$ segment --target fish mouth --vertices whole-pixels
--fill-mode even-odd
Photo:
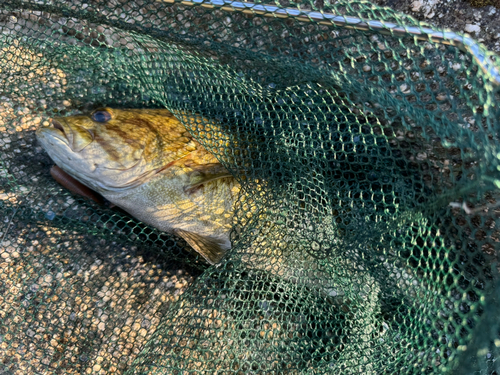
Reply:
[[[51,120],[51,126],[42,128],[39,130],[39,134],[55,138],[64,143],[71,148],[73,152],[80,152],[87,146],[93,142],[94,136],[92,132],[85,128],[77,125],[68,124],[64,119],[54,119]]]
[[[70,139],[68,139],[68,130],[65,130],[65,128],[59,121],[52,120],[52,126],[43,127],[38,129],[36,133],[38,138],[43,143],[47,142],[51,143],[49,139],[60,142],[66,145],[66,146],[70,146]]]

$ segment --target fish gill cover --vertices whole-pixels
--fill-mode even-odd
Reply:
[[[8,374],[432,374],[497,374],[500,354],[498,256],[500,179],[498,65],[494,57],[470,39],[433,30],[409,17],[363,2],[338,2],[318,9],[312,2],[287,2],[266,6],[255,3],[155,1],[101,1],[0,1],[0,219],[0,374]],[[35,139],[35,131],[57,117],[86,113],[105,106],[112,108],[167,108],[184,124],[194,138],[229,170],[241,185],[231,224],[231,248],[219,264],[208,266],[183,239],[145,225],[120,210],[76,196],[53,181],[49,171],[53,163]]]

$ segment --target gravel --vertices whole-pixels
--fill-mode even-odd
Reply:
[[[472,37],[486,46],[489,50],[500,53],[500,1],[496,0],[492,1],[439,0],[373,0],[372,3],[382,6],[386,6],[394,10],[404,13],[433,26],[437,28],[448,29],[455,32],[467,33]]]

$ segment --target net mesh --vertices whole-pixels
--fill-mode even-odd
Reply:
[[[0,374],[212,374],[351,374],[413,373],[496,374],[500,352],[497,258],[498,247],[499,125],[498,90],[470,53],[451,45],[418,40],[414,36],[360,30],[291,17],[279,18],[256,12],[230,12],[231,2],[222,9],[164,1],[79,1],[0,1],[0,148],[0,206],[2,222],[0,232]],[[85,113],[102,106],[121,108],[167,108],[175,114],[196,139],[236,177],[243,187],[234,210],[231,250],[219,265],[210,267],[181,239],[145,225],[122,212],[75,196],[55,182],[48,172],[53,162],[37,143],[34,130],[49,123],[50,117]],[[320,10],[338,15],[418,27],[424,26],[409,17],[365,2],[324,3]],[[317,4],[286,1],[276,5],[318,11]],[[204,121],[196,121],[185,113],[203,114]]]

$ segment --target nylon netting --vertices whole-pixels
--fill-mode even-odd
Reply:
[[[419,40],[412,35],[396,35],[288,18],[181,3],[146,0],[124,1],[0,1],[0,142],[1,152],[0,177],[0,374],[300,374],[497,373],[500,344],[497,263],[500,171],[498,90],[488,73],[481,69],[472,55],[454,46]],[[218,266],[208,266],[181,239],[145,225],[118,210],[75,196],[55,182],[48,173],[53,162],[37,143],[34,130],[49,124],[50,117],[86,113],[103,106],[114,108],[167,108],[180,118],[194,137],[236,176],[242,187],[233,218],[232,249]],[[328,13],[422,28],[414,19],[364,2],[341,2],[326,6],[320,9]],[[317,11],[315,4],[286,2],[277,6]],[[185,113],[201,114],[206,121],[195,121]]]

